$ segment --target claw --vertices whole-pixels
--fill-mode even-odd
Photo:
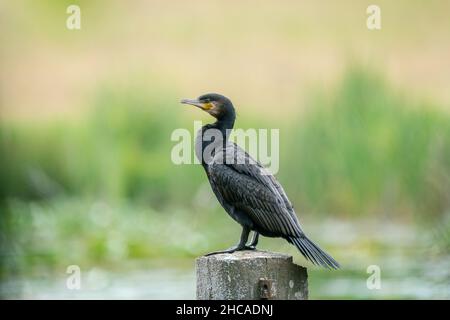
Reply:
[[[204,256],[216,255],[217,254],[233,253],[237,251],[252,250],[256,250],[256,246],[255,246],[249,245],[251,246],[241,246],[243,247],[235,246],[225,250],[220,251],[216,251],[205,254]]]
[[[233,253],[236,251],[250,250],[254,250],[256,249],[256,245],[258,241],[258,233],[256,233],[249,246],[246,245],[248,238],[248,237],[250,230],[248,227],[243,227],[243,228],[240,241],[237,245],[225,250],[221,251],[217,251],[205,254],[205,256],[215,255],[216,254]]]
[[[235,247],[232,247],[228,249],[220,251],[216,251],[205,254],[205,256],[207,256],[219,254],[232,253],[236,251],[240,251],[239,250],[238,246],[233,246]]]

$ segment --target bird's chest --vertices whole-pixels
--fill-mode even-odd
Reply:
[[[225,196],[223,193],[223,187],[215,178],[214,174],[213,174],[209,171],[209,167],[208,165],[205,169],[211,187],[215,195],[219,202],[225,210],[229,213],[231,213],[228,211],[234,211],[234,207],[226,201]]]
[[[225,194],[228,186],[222,186],[218,181],[214,179],[214,174],[210,174],[206,168],[207,175],[212,189],[216,197],[221,205],[233,220],[237,222],[242,225],[246,225],[251,227],[252,223],[244,213],[237,208],[236,208],[235,204],[231,203],[227,200],[228,196]]]

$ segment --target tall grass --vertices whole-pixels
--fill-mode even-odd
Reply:
[[[314,98],[308,111],[281,131],[281,160],[280,177],[294,203],[305,210],[346,215],[394,214],[401,215],[413,213],[437,216],[450,209],[450,116],[427,104],[412,104],[410,99],[395,92],[379,77],[367,72],[351,70],[335,92],[329,95]],[[178,97],[172,92],[139,88],[114,88],[110,86],[101,89],[92,101],[93,111],[75,122],[27,124],[2,123],[0,133],[0,198],[41,199],[67,195],[106,199],[112,201],[128,199],[149,204],[155,208],[167,205],[185,205],[190,202],[193,190],[197,189],[205,179],[198,166],[176,166],[170,161],[171,133],[177,127],[190,128],[192,123],[179,119]],[[253,121],[239,119],[238,126],[244,128]]]
[[[299,204],[306,209],[324,213],[331,212],[344,215],[387,215],[391,217],[417,214],[425,217],[438,216],[450,210],[450,117],[427,103],[418,104],[406,96],[396,93],[380,77],[353,69],[346,76],[338,90],[330,96],[315,97],[307,113],[292,126],[292,138],[285,154],[286,166],[282,171],[282,175]]]
[[[188,166],[181,168],[173,165],[170,159],[171,142],[170,137],[173,130],[182,126],[177,115],[178,97],[161,93],[157,95],[133,88],[117,89],[103,88],[93,100],[93,111],[80,120],[74,120],[62,123],[18,124],[2,123],[0,134],[0,176],[2,182],[0,186],[0,198],[47,199],[56,196],[77,196],[100,197],[113,201],[127,199],[149,203],[158,206],[177,199],[186,200],[186,190],[200,182],[200,177],[196,178],[195,168]]]

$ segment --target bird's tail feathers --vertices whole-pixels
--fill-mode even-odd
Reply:
[[[294,244],[306,259],[312,262],[313,264],[320,265],[326,268],[339,269],[340,267],[339,263],[335,260],[328,254],[321,249],[313,242],[304,235],[296,238],[291,237],[287,240]]]

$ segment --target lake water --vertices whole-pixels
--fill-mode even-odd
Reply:
[[[350,226],[336,221],[319,225],[318,230],[310,229],[312,234],[328,243],[334,243],[339,250],[336,255],[342,264],[342,269],[338,271],[324,270],[308,265],[310,299],[378,299],[382,298],[431,299],[450,299],[450,255],[435,245],[435,241],[425,232],[419,232],[403,225],[367,224],[358,225],[354,223]],[[66,284],[68,274],[63,270],[59,273],[50,273],[45,269],[31,276],[9,279],[0,284],[0,295],[5,298],[34,299],[195,299],[195,280],[194,259],[144,262],[125,262],[113,267],[93,267],[81,270],[81,288],[77,290],[69,290]],[[380,269],[380,288],[370,288],[366,283],[371,274],[367,268],[372,265]],[[293,260],[301,264],[305,263],[296,253]],[[275,240],[263,240],[262,248]],[[283,247],[276,251],[284,252],[289,247]],[[319,229],[323,234],[318,234]]]
[[[23,279],[10,280],[2,284],[2,296],[9,298],[34,299],[195,299],[195,276],[193,268],[181,268],[140,270],[113,272],[104,269],[94,268],[82,273],[80,290],[71,290],[66,287],[66,276],[46,276]],[[324,298],[334,299],[339,298],[349,299],[354,298],[364,299],[393,298],[432,299],[450,299],[450,260],[435,261],[425,264],[423,269],[407,270],[395,269],[381,272],[381,289],[368,289],[366,282],[370,274],[356,270],[333,271],[309,270],[310,299]]]

